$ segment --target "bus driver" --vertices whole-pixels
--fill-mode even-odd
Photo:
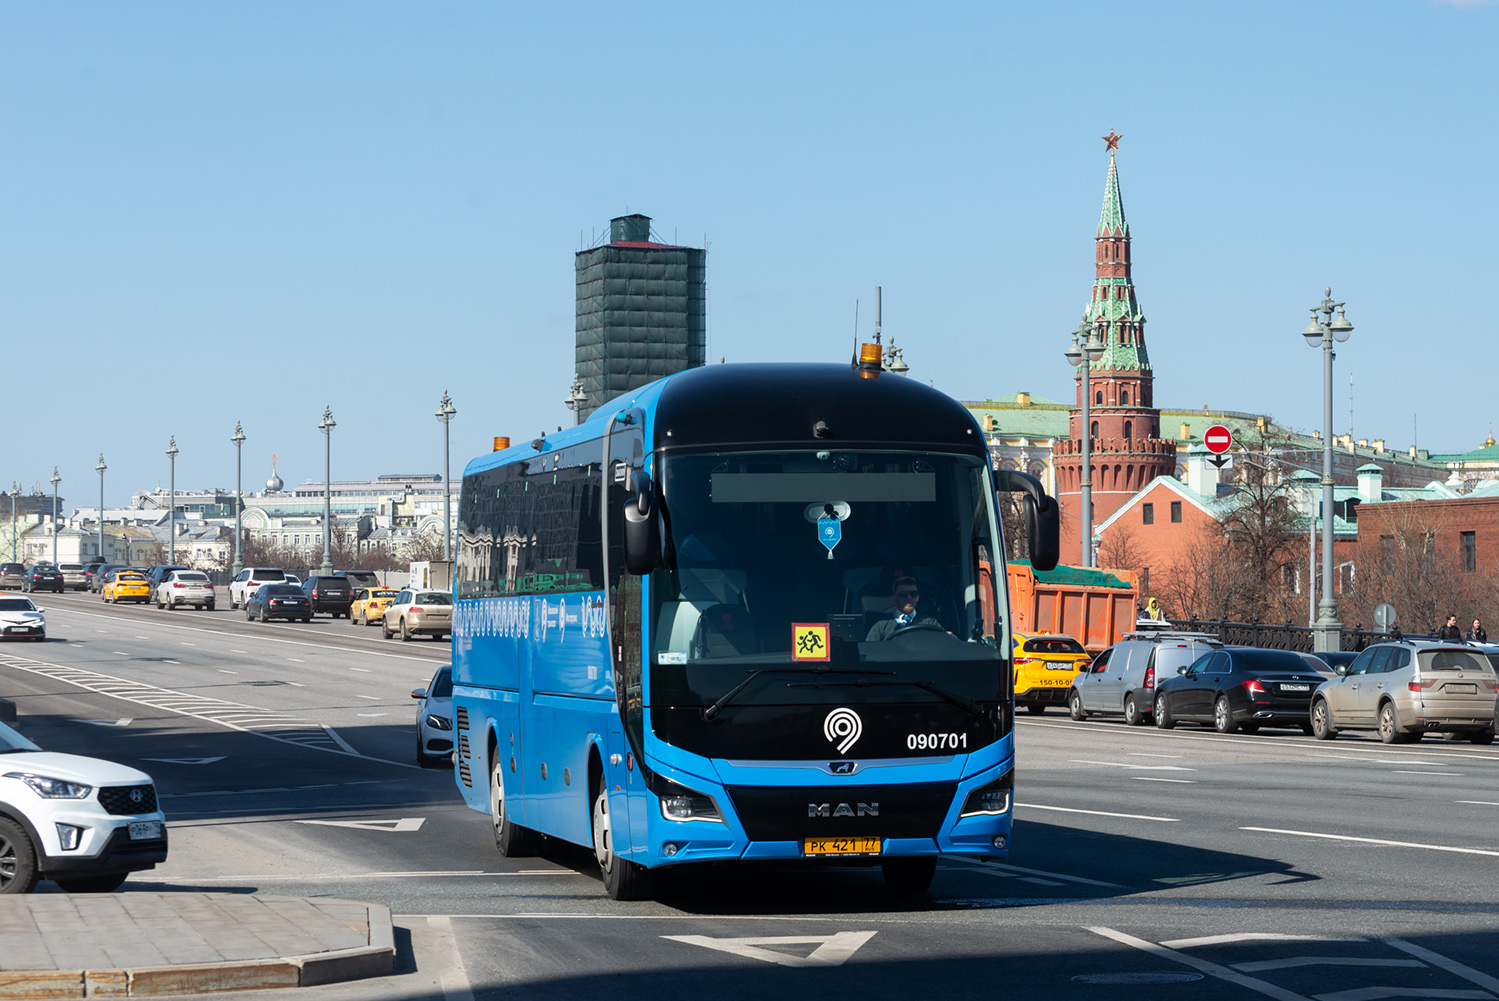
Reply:
[[[892,586],[892,607],[890,616],[879,621],[869,631],[866,642],[871,642],[888,640],[904,629],[915,627],[942,628],[936,619],[917,611],[920,596],[917,581],[910,576],[898,576]]]

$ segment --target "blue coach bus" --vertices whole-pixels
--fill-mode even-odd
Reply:
[[[1056,563],[1057,507],[1028,475],[992,472],[983,436],[964,406],[929,387],[880,373],[876,350],[857,365],[719,365],[682,372],[610,402],[577,427],[477,459],[464,470],[454,573],[453,667],[456,783],[469,806],[490,816],[501,854],[526,855],[539,833],[594,848],[609,896],[624,900],[649,895],[652,869],[688,863],[763,860],[879,865],[892,890],[920,892],[930,884],[939,853],[1003,858],[1009,845],[1013,775],[1013,679],[996,489],[1022,492],[1033,561]]]

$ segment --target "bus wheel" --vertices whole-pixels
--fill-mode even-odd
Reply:
[[[881,869],[888,889],[892,892],[906,894],[926,893],[935,875],[937,856],[907,856],[903,857],[886,858],[880,862]]]
[[[650,892],[649,872],[633,862],[616,857],[613,851],[612,830],[605,779],[600,775],[592,810],[592,831],[595,855],[600,865],[605,890],[612,900],[631,900],[648,899]]]
[[[490,797],[491,813],[496,849],[502,855],[508,857],[522,857],[534,854],[535,844],[534,832],[513,822],[506,811],[503,784],[503,766],[497,748],[490,753],[493,760],[491,775]]]

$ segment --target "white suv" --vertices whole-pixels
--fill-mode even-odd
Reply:
[[[200,571],[183,570],[170,572],[157,586],[155,598],[158,608],[170,610],[187,604],[200,609],[214,610],[215,600],[214,587],[206,574]]]
[[[95,758],[44,751],[10,727],[0,723],[0,894],[30,892],[40,878],[55,881],[65,892],[109,892],[121,886],[130,872],[153,868],[167,858],[167,830],[150,775],[136,769]]]
[[[287,576],[284,571],[278,568],[255,567],[242,570],[229,585],[231,609],[236,610],[245,607],[249,599],[259,588],[262,584],[286,582]]]

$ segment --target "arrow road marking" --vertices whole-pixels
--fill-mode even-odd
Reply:
[[[71,722],[87,724],[106,727],[119,727],[128,726],[133,720],[133,718],[120,718],[112,720],[86,720],[78,719],[70,720]]]
[[[1462,978],[1499,994],[1499,979],[1471,968],[1458,962],[1399,938],[1389,938],[1385,943]]]
[[[225,759],[226,756],[212,756],[214,757],[192,758],[144,758],[140,760],[147,761],[188,765],[202,765],[214,763]]]
[[[1142,951],[1162,959],[1171,960],[1217,978],[1282,1001],[1308,1001],[1305,997],[1271,983],[1166,947],[1162,945],[1150,942],[1104,926],[1085,926],[1091,932],[1119,943]]]
[[[1478,990],[1419,988],[1384,986],[1373,986],[1361,988],[1313,995],[1316,1001],[1377,1001],[1384,998],[1403,997],[1453,999],[1493,999],[1494,995]]]
[[[418,831],[424,823],[425,818],[403,818],[395,820],[356,820],[346,821],[298,820],[293,822],[301,824],[387,832],[392,833],[406,833]]]
[[[875,931],[840,932],[830,936],[790,936],[727,938],[714,938],[696,935],[661,936],[665,939],[689,944],[788,967],[825,967],[841,965],[875,935]],[[808,956],[798,956],[759,947],[771,945],[804,945],[816,943],[817,947]]]

